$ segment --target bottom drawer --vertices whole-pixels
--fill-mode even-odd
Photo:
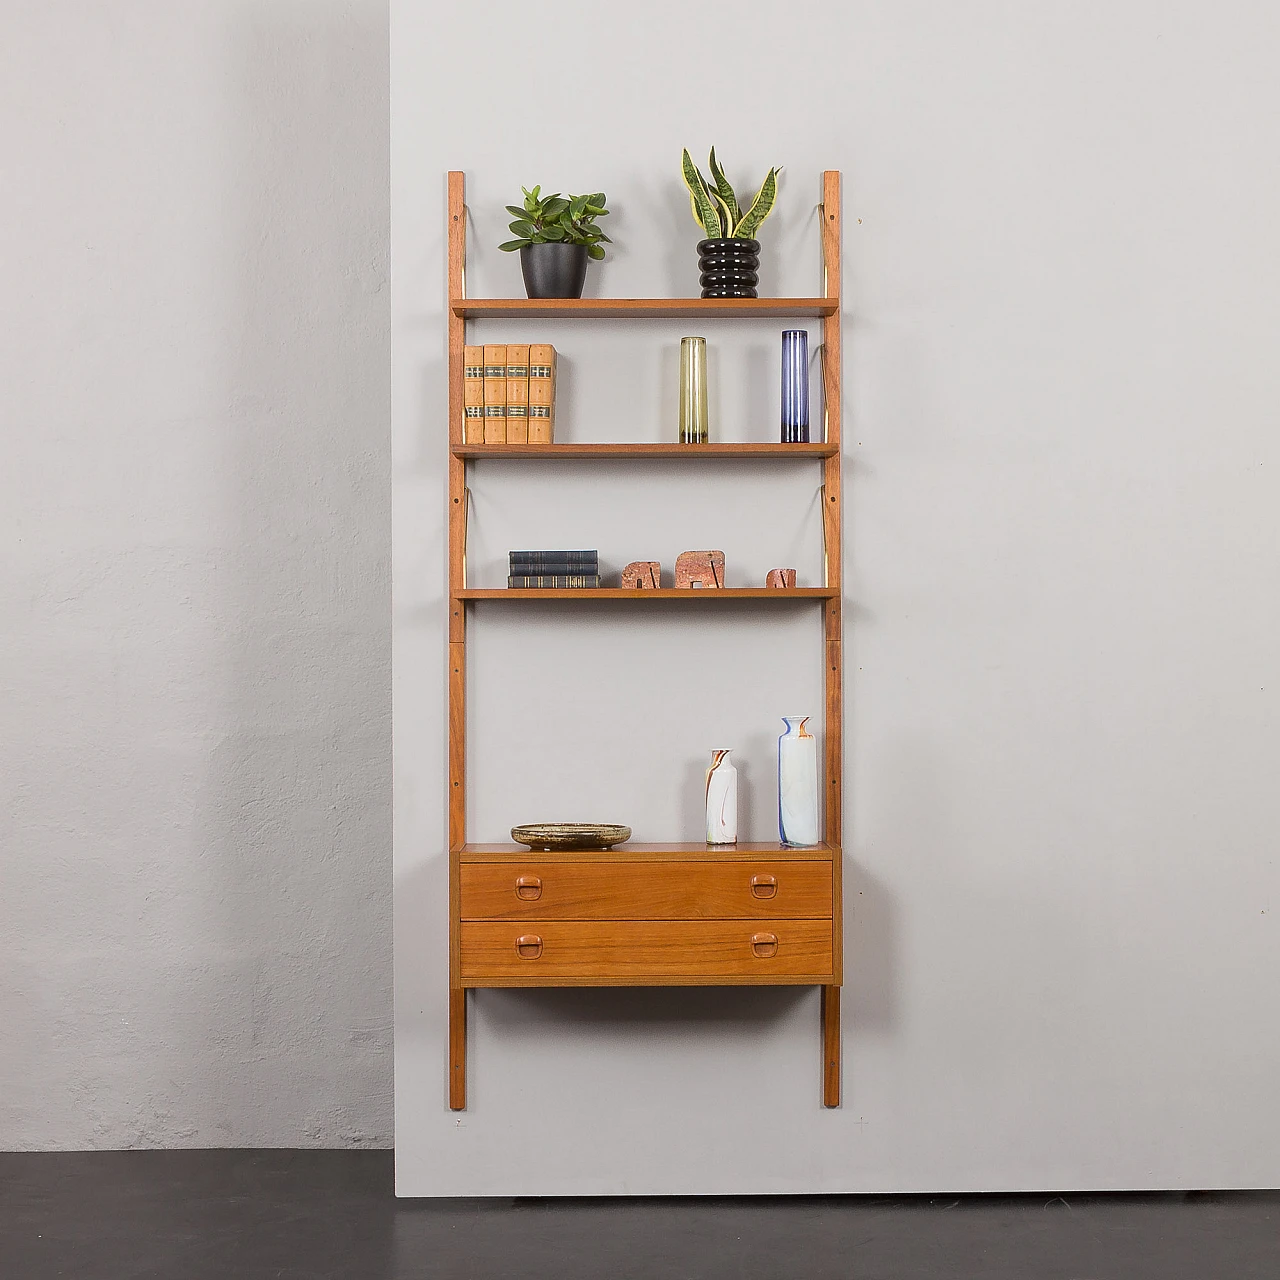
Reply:
[[[832,924],[831,920],[695,921],[552,921],[465,921],[461,923],[460,966],[463,985],[536,985],[804,984],[832,981]]]

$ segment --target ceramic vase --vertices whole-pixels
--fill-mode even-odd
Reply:
[[[729,759],[730,749],[712,751],[712,763],[706,774],[706,839],[708,844],[734,844],[737,840],[737,770]]]
[[[701,294],[702,298],[757,298],[759,255],[760,244],[757,240],[730,238],[705,239],[698,243]]]
[[[783,717],[786,730],[778,741],[779,831],[782,844],[798,846],[811,846],[819,844],[818,789],[816,739],[806,728],[808,717]]]

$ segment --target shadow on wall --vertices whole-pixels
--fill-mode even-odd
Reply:
[[[227,115],[250,125],[228,141],[226,219],[239,270],[221,282],[227,393],[221,452],[225,468],[226,522],[221,569],[225,700],[201,808],[204,914],[216,960],[191,1023],[205,1032],[193,1058],[192,1098],[204,1098],[213,1118],[195,1145],[391,1146],[392,1133],[390,665],[388,16],[385,3],[238,4],[225,52],[227,92],[238,99]]]

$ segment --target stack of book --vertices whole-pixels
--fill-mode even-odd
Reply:
[[[551,344],[507,344],[464,347],[464,402],[463,443],[468,444],[552,444],[554,436],[556,351]]]
[[[509,572],[508,587],[516,589],[591,589],[600,587],[598,551],[509,551]]]

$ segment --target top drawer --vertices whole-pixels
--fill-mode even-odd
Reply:
[[[831,860],[797,861],[746,860],[739,862],[661,861],[627,862],[609,854],[599,862],[538,862],[534,854],[529,862],[461,864],[461,918],[466,919],[640,919],[823,919],[832,917],[833,867]]]

